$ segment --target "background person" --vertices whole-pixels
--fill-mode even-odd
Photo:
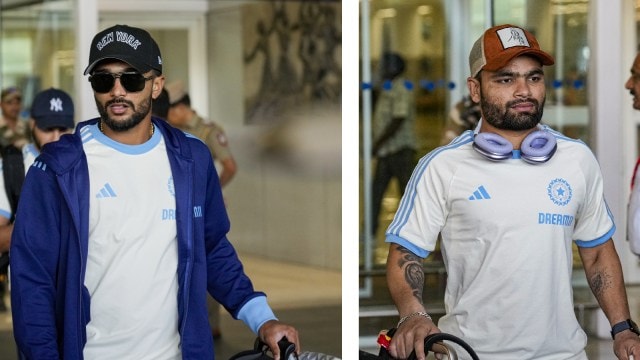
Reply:
[[[541,50],[535,37],[524,29],[509,24],[489,28],[473,45],[469,57],[471,74],[467,82],[472,101],[480,103],[482,116],[478,132],[467,131],[450,144],[432,151],[420,160],[394,219],[387,231],[387,240],[390,244],[387,265],[387,279],[390,291],[401,317],[390,347],[393,356],[405,359],[414,348],[420,359],[424,359],[423,339],[429,334],[442,331],[462,338],[473,347],[481,359],[562,359],[585,360],[586,335],[575,317],[571,282],[573,243],[577,244],[589,285],[611,325],[614,351],[618,359],[640,358],[639,330],[631,319],[620,262],[612,238],[615,226],[604,199],[602,174],[596,159],[587,146],[539,124],[542,117],[546,91],[543,65],[553,65],[553,57]],[[435,325],[422,303],[424,277],[422,261],[435,247],[438,234],[448,276],[445,297],[446,314]]]
[[[20,118],[20,113],[22,109],[22,93],[18,87],[7,87],[0,94],[0,107],[2,114],[2,118],[0,121],[0,146],[15,145],[19,150],[29,141],[26,121]]]
[[[220,183],[223,188],[231,181],[237,171],[237,165],[229,147],[228,139],[220,125],[210,121],[206,122],[191,106],[190,96],[186,91],[184,83],[178,80],[171,83],[166,86],[169,96],[169,101],[170,105],[167,119],[171,125],[188,132],[196,136],[206,143],[210,150],[215,162],[218,162],[221,166],[219,173]]]
[[[453,106],[449,112],[443,133],[440,141],[440,145],[446,145],[466,130],[473,130],[477,125],[481,117],[479,104],[473,102],[469,96],[465,96]]]
[[[31,118],[28,123],[31,136],[33,142],[26,145],[22,150],[25,173],[38,155],[44,145],[59,140],[61,136],[72,132],[75,126],[74,119],[74,105],[71,96],[63,90],[54,88],[49,88],[38,93],[34,98],[31,109]]]
[[[376,163],[373,177],[372,194],[372,235],[375,236],[378,228],[380,212],[384,195],[391,181],[395,178],[398,182],[399,193],[403,194],[415,163],[416,144],[415,133],[415,102],[413,91],[405,85],[405,80],[401,75],[405,72],[406,64],[404,58],[396,53],[387,52],[382,56],[383,82],[383,87],[376,99],[372,122],[372,155],[376,158]]]
[[[166,121],[168,117],[169,108],[170,104],[169,103],[169,97],[168,92],[165,87],[163,87],[159,96],[152,100],[152,115],[157,116]]]
[[[4,88],[0,94],[0,111],[2,116],[0,118],[0,153],[4,159],[11,154],[19,153],[21,148],[26,142],[26,127],[24,122],[20,118],[20,113],[22,109],[22,93],[16,86]],[[8,278],[9,256],[8,252],[10,244],[10,231],[5,229],[10,222],[0,219],[0,312],[7,312],[7,307],[4,300],[6,292]]]
[[[631,183],[631,190],[628,207],[627,218],[627,235],[631,250],[635,255],[640,255],[640,187],[635,185],[639,178],[637,173],[640,169],[640,158],[638,158],[634,168]],[[631,74],[624,86],[629,91],[632,96],[632,105],[635,110],[640,110],[640,53],[638,53],[635,58],[630,70]]]
[[[8,251],[13,225],[14,216],[17,206],[22,185],[26,171],[35,159],[44,145],[50,142],[58,140],[62,134],[70,132],[74,126],[74,110],[73,103],[69,95],[61,90],[51,88],[36,94],[31,107],[31,118],[27,121],[33,143],[28,143],[20,150],[14,147],[12,151],[4,151],[2,159],[2,167],[0,171],[0,189],[5,190],[0,192],[0,251]],[[6,311],[6,304],[3,302],[7,279],[0,275],[0,311]],[[7,275],[6,269],[2,269],[2,274]]]
[[[146,30],[118,24],[100,32],[92,40],[88,66],[84,72],[89,78],[100,117],[79,123],[74,133],[44,147],[38,159],[28,171],[22,191],[11,244],[12,311],[15,338],[20,350],[27,358],[106,359],[213,359],[214,353],[206,312],[206,292],[215,296],[235,318],[241,319],[279,356],[277,341],[285,337],[300,349],[297,330],[278,321],[267,303],[265,294],[255,291],[226,235],[230,228],[211,156],[205,145],[160,120],[151,118],[151,101],[159,95],[164,84],[161,54],[156,42]]]

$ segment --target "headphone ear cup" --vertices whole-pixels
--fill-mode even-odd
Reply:
[[[523,160],[529,163],[536,164],[543,163],[549,160],[555,153],[557,149],[557,142],[555,136],[546,131],[540,130],[530,133],[523,141],[521,147],[521,156]]]
[[[512,156],[513,147],[511,143],[499,135],[494,133],[484,132],[483,133],[479,133],[474,136],[473,148],[482,155],[488,159],[494,161],[506,160]]]

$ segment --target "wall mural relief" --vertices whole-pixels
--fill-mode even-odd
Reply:
[[[251,124],[272,123],[280,118],[288,109],[306,104],[332,103],[339,107],[341,95],[341,7],[339,2],[281,1],[270,1],[258,4],[246,5],[243,9],[243,37],[245,77],[244,85],[245,103],[245,122]]]

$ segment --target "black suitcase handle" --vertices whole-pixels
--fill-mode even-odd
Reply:
[[[280,351],[280,359],[285,360],[297,360],[298,358],[296,354],[296,349],[295,344],[289,342],[287,338],[283,337],[279,342],[278,340],[278,344]],[[261,351],[265,352],[269,350],[268,345],[262,341],[258,336],[255,342],[254,348]]]
[[[270,351],[269,346],[258,337],[257,337],[254,343],[254,348],[251,350],[246,350],[236,354],[228,360],[271,360],[274,358],[269,355]],[[296,351],[295,344],[289,342],[287,338],[283,337],[278,343],[280,351],[280,359],[285,360],[298,360],[298,355],[294,352]]]

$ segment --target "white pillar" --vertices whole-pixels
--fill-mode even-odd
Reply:
[[[75,51],[75,97],[74,101],[76,116],[76,122],[86,120],[98,116],[92,90],[86,76],[82,74],[88,63],[91,40],[98,30],[98,13],[97,0],[75,0],[75,19],[76,27],[75,32],[76,36]]]
[[[604,190],[608,205],[616,221],[617,230],[614,238],[624,269],[630,252],[626,237],[626,222],[625,217],[629,183],[629,179],[625,170],[628,162],[625,158],[624,131],[624,115],[630,106],[626,100],[628,96],[625,92],[624,85],[631,63],[623,54],[624,40],[626,36],[624,19],[628,15],[633,16],[635,10],[631,1],[594,0],[590,4],[589,34],[591,53],[589,76],[589,100],[592,143],[592,148],[599,161],[604,178]],[[600,309],[595,319],[596,325],[595,332],[598,337],[610,339],[610,324]]]
[[[198,114],[206,118],[209,117],[208,82],[209,78],[208,69],[206,20],[204,14],[193,21],[188,31],[189,53],[189,93],[193,108],[197,110]]]

